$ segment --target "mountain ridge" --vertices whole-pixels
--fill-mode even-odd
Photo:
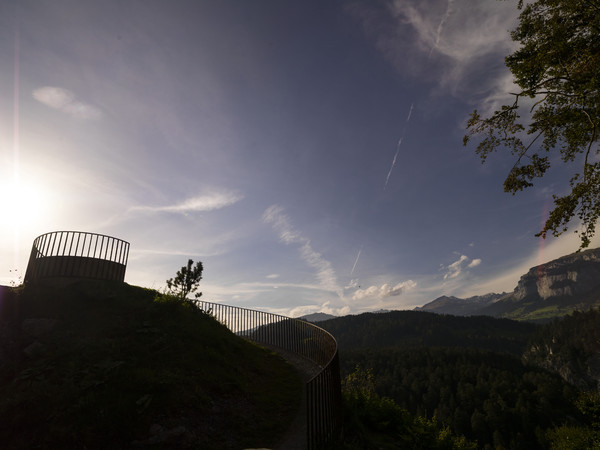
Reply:
[[[501,318],[509,318],[517,320],[545,321],[568,314],[574,311],[583,311],[600,305],[600,247],[570,254],[531,268],[519,280],[513,292],[500,294],[492,293],[463,299],[451,296],[442,296],[420,307],[414,308],[416,310],[461,316],[484,315]]]

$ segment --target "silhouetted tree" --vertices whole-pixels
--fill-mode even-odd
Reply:
[[[167,286],[167,293],[175,296],[181,299],[186,299],[189,294],[195,293],[195,298],[197,299],[202,296],[202,292],[196,292],[199,284],[202,278],[203,264],[199,261],[194,265],[193,259],[189,259],[187,265],[182,267],[176,274],[176,277],[166,280]]]

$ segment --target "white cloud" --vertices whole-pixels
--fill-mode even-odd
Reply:
[[[446,272],[444,275],[444,280],[449,280],[454,279],[458,277],[464,273],[464,268],[473,268],[481,264],[482,260],[478,258],[470,260],[470,258],[465,255],[461,254],[459,258],[455,261],[447,266],[441,266]]]
[[[312,248],[310,240],[293,227],[288,216],[283,213],[283,208],[277,205],[273,205],[266,209],[262,216],[265,223],[271,224],[277,233],[281,241],[287,245],[294,244],[299,244],[300,258],[308,265],[316,270],[318,279],[322,287],[327,290],[334,292],[341,298],[343,298],[343,292],[337,281],[337,277],[331,263],[327,260],[318,252]]]
[[[265,277],[268,279],[275,279],[279,278],[280,275],[278,274],[270,274]]]
[[[75,96],[71,91],[60,87],[44,86],[33,91],[32,96],[38,101],[50,107],[61,111],[75,118],[89,120],[98,119],[102,116],[102,112],[96,107],[90,104],[77,100]]]
[[[131,207],[131,211],[165,212],[174,213],[179,213],[184,214],[194,212],[206,212],[215,210],[230,206],[238,202],[243,199],[243,195],[233,192],[222,191],[210,193],[193,197],[172,205],[160,206],[143,206]]]
[[[366,299],[382,299],[401,295],[407,291],[414,289],[418,284],[412,280],[408,280],[397,284],[393,287],[386,283],[380,286],[371,286],[365,289],[358,289],[353,295],[352,299],[358,301]]]
[[[350,309],[347,305],[340,307],[331,306],[330,302],[326,302],[320,305],[308,305],[296,307],[290,310],[285,310],[279,311],[280,315],[282,313],[290,317],[299,317],[314,313],[321,312],[326,314],[330,314],[336,316],[344,316],[350,314]]]
[[[461,274],[462,270],[462,266],[464,262],[468,259],[465,255],[460,255],[459,259],[445,267],[447,271],[445,275],[444,274],[444,279],[452,279],[457,277]]]
[[[358,278],[354,279],[351,279],[347,285],[343,287],[345,288],[343,289],[355,289],[359,287],[358,282]]]
[[[468,268],[472,268],[477,266],[481,264],[482,260],[480,259],[473,259],[467,266]]]

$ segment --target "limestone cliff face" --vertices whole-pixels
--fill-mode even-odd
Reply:
[[[591,308],[600,308],[600,248],[571,254],[532,268],[522,276],[513,292],[505,294],[492,294],[464,299],[443,296],[417,309],[438,313],[463,316],[476,315],[484,315],[521,320],[538,321],[547,321],[555,317],[561,317],[576,310],[585,311]]]
[[[594,289],[600,285],[600,249],[594,249],[572,254],[533,268],[526,274],[522,276],[512,296],[515,300],[519,301],[528,298],[534,299],[539,298],[543,300],[554,297],[575,296],[584,294]]]

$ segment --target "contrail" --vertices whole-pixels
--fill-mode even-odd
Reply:
[[[446,9],[445,13],[440,22],[437,28],[436,37],[434,44],[430,50],[428,57],[428,59],[431,57],[433,50],[437,48],[443,28],[443,27],[451,12],[451,8],[453,1],[454,0],[448,0]]]
[[[405,122],[401,137],[400,138],[397,145],[397,149],[395,154],[390,168],[385,181],[384,189],[387,187],[388,183],[399,154],[400,148],[406,132],[407,126],[410,120],[414,106],[414,102],[411,103],[407,118]]]
[[[360,256],[361,254],[362,248],[361,246],[358,253],[351,271],[350,276],[352,276],[358,262]]]
[[[409,122],[412,114],[414,103],[415,102],[412,102],[409,111],[406,121],[407,124]]]

